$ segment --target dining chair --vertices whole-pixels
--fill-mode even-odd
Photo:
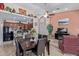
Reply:
[[[37,50],[37,54],[38,56],[42,56],[43,55],[44,57],[45,53],[45,46],[46,40],[42,38],[43,39],[39,39],[38,41]]]
[[[17,41],[18,40],[15,40],[15,44],[16,50],[16,56],[19,56],[20,55],[19,50],[19,45]]]
[[[50,40],[48,40],[48,35],[43,35],[43,39],[47,40],[46,41],[46,45],[45,43],[46,50],[49,56],[50,54]]]
[[[15,40],[16,52],[16,56],[22,56],[23,54],[22,50],[17,40]]]

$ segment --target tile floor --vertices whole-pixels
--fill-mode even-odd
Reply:
[[[3,44],[4,45],[0,47],[0,56],[15,56],[15,50],[16,52],[15,47],[12,40],[11,42],[10,40],[10,42],[6,42]],[[51,39],[50,46],[50,55],[53,56],[75,56],[71,54],[62,54],[60,50],[58,48],[58,40],[54,39]],[[45,55],[47,56],[47,52]]]

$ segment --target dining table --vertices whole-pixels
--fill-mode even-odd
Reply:
[[[28,38],[24,39],[21,37],[17,37],[19,38],[16,38],[18,43],[19,43],[20,46],[22,50],[22,54],[25,55],[26,55],[26,51],[29,51],[36,48],[38,45],[38,40],[39,40],[38,38],[37,42],[34,40],[29,39],[31,38],[26,39]],[[46,40],[46,49],[49,56],[50,54],[50,40]]]
[[[19,40],[18,42],[21,47],[23,51],[23,55],[26,55],[26,51],[33,50],[31,49],[35,48],[36,44],[37,45],[35,41],[31,41],[26,39],[21,39],[23,40]]]

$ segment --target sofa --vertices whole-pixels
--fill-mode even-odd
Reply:
[[[60,40],[59,43],[59,49],[64,53],[68,53],[72,54],[79,55],[79,37],[74,35],[71,35],[67,36],[63,36],[63,40]]]

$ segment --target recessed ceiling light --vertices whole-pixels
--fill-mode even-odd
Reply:
[[[65,10],[68,10],[68,8],[65,8]]]
[[[57,12],[55,11],[54,9],[53,13]]]

